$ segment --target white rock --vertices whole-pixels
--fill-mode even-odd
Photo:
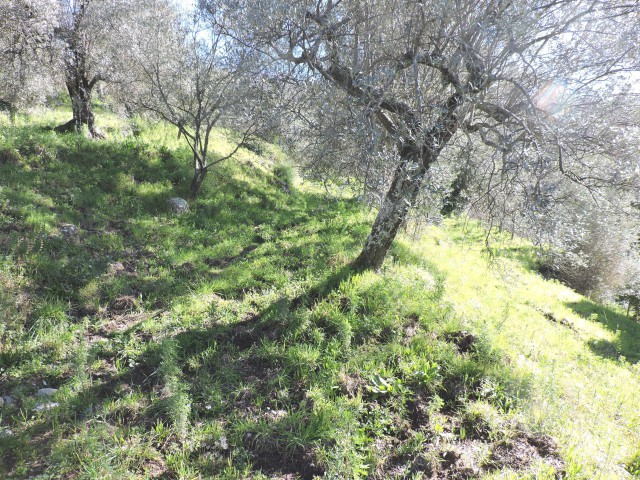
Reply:
[[[172,197],[167,202],[172,212],[179,214],[186,212],[189,208],[187,201],[179,197]]]
[[[75,225],[71,224],[62,224],[59,228],[60,231],[65,238],[70,238],[76,235],[78,231],[78,229]]]
[[[35,405],[35,410],[39,412],[40,411],[50,410],[51,409],[59,406],[59,403],[55,402],[46,402],[44,403],[39,403]]]
[[[43,397],[50,396],[54,395],[57,391],[57,389],[53,388],[42,388],[38,390],[36,395],[39,397]]]

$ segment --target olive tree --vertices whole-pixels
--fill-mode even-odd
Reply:
[[[56,15],[56,5],[54,0],[44,0],[37,2],[26,0],[8,0],[3,2],[0,17],[0,109],[8,110],[13,118],[18,108],[42,101],[46,95],[52,93],[54,85],[44,66],[51,52],[50,48],[54,32],[48,20]]]
[[[129,66],[126,61],[126,51],[128,47],[122,40],[142,26],[137,23],[137,13],[142,4],[129,0],[55,0],[57,7],[57,15],[49,20],[54,26],[54,56],[51,63],[52,73],[61,78],[71,101],[73,117],[69,122],[58,127],[59,131],[81,130],[86,128],[90,136],[98,138],[103,136],[96,126],[92,103],[94,89],[99,82],[120,83],[129,76]]]
[[[134,81],[125,100],[134,107],[151,112],[178,128],[178,136],[184,138],[193,155],[193,175],[190,187],[191,197],[195,198],[209,171],[219,164],[233,157],[241,147],[245,146],[249,138],[270,128],[262,107],[274,86],[263,80],[248,54],[228,39],[218,25],[211,25],[195,14],[186,20],[168,1],[150,0],[138,18],[141,28],[135,31],[132,38],[131,59]],[[211,154],[212,135],[216,129],[226,133],[227,140],[232,144],[231,150],[223,155]]]
[[[597,188],[598,184],[629,172],[612,173],[617,160],[601,145],[609,141],[591,137],[603,122],[596,118],[595,125],[583,125],[576,138],[562,136],[562,104],[580,105],[583,99],[600,102],[594,93],[608,79],[638,68],[638,6],[635,2],[586,0],[444,0],[434,1],[384,0],[312,0],[259,2],[211,0],[205,3],[211,11],[223,11],[234,26],[231,30],[238,41],[261,51],[272,60],[289,63],[297,82],[306,75],[307,83],[322,81],[327,85],[327,109],[334,109],[341,130],[333,136],[345,146],[350,142],[376,165],[392,166],[393,170],[374,225],[354,266],[378,269],[411,207],[417,202],[424,183],[442,160],[454,161],[471,148],[481,153],[476,170],[481,176],[491,211],[499,198],[506,198],[521,185],[535,185],[535,178],[554,172],[565,178]],[[589,171],[597,162],[605,176],[596,180],[590,178]],[[365,138],[370,148],[356,144]]]

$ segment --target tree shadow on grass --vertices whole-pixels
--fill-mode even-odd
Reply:
[[[102,337],[102,341],[90,344],[88,356],[103,364],[103,371],[93,372],[90,385],[62,399],[52,399],[60,402],[60,406],[36,415],[28,427],[17,436],[0,438],[0,456],[10,470],[22,458],[14,453],[31,450],[36,442],[38,451],[48,457],[54,447],[58,453],[66,449],[78,448],[81,455],[85,446],[79,438],[77,448],[72,440],[55,446],[57,440],[48,434],[53,424],[64,425],[77,424],[87,438],[93,436],[92,424],[96,421],[150,432],[159,421],[169,426],[173,421],[171,393],[165,391],[167,379],[162,374],[163,362],[167,362],[166,341],[175,342],[177,354],[176,365],[180,376],[191,381],[185,385],[190,399],[193,420],[212,421],[220,414],[242,419],[242,428],[231,428],[229,442],[249,455],[253,468],[267,474],[290,476],[307,480],[323,473],[320,467],[313,465],[312,443],[321,439],[322,429],[316,425],[312,408],[305,399],[314,377],[309,371],[302,375],[280,355],[269,356],[262,347],[267,342],[281,346],[286,345],[297,326],[301,311],[319,302],[353,273],[349,267],[343,267],[294,299],[280,298],[257,312],[232,323],[214,323],[204,328],[192,328],[164,338],[143,338],[144,352],[130,363],[125,357],[123,365],[117,366],[121,353],[108,342],[141,334],[136,325]],[[230,454],[225,447],[216,453],[220,461],[211,463],[202,473],[214,475],[220,473]],[[29,475],[43,474],[49,466],[46,461],[30,462]],[[174,437],[166,446],[158,447],[162,455],[168,454],[180,441]],[[33,412],[28,397],[17,400],[20,411]],[[133,395],[142,398],[142,408],[128,400]],[[284,400],[292,409],[285,412],[277,406]],[[215,403],[216,391],[221,401],[210,410],[207,405]],[[286,399],[278,398],[283,390],[287,390]],[[194,366],[206,358],[204,368]],[[63,388],[64,384],[53,383],[54,387]],[[198,456],[206,452],[195,451],[193,455]],[[205,440],[216,443],[213,437]],[[157,399],[146,405],[150,398]]]
[[[635,364],[640,361],[640,323],[618,311],[606,305],[600,305],[588,299],[583,299],[577,302],[567,302],[566,306],[582,317],[599,323],[618,336],[613,342],[601,339],[589,342],[589,347],[593,352],[602,357],[616,359],[623,355],[630,363]]]
[[[231,426],[229,442],[249,456],[254,469],[270,476],[307,479],[323,474],[322,468],[314,464],[313,444],[322,439],[323,426],[317,425],[312,405],[306,401],[307,394],[320,374],[312,365],[301,365],[291,362],[287,352],[300,344],[296,336],[305,317],[305,311],[323,300],[354,272],[346,265],[292,299],[284,297],[279,298],[257,312],[230,324],[218,323],[203,329],[193,329],[181,332],[172,337],[184,357],[183,364],[196,365],[206,358],[205,365],[184,372],[186,376],[193,379],[190,391],[194,404],[194,414],[201,419],[213,419],[219,416],[238,418],[240,426]],[[214,469],[211,474],[220,473]]]
[[[163,351],[166,339],[177,344],[177,371],[192,402],[193,419],[215,422],[219,413],[232,414],[257,408],[250,395],[257,395],[276,405],[274,393],[286,387],[297,414],[263,420],[264,411],[249,411],[246,432],[255,434],[252,440],[238,434],[234,444],[253,455],[254,469],[308,478],[317,471],[310,467],[300,438],[309,445],[317,438],[308,425],[312,414],[304,398],[311,380],[300,374],[300,364],[288,367],[282,356],[271,358],[262,347],[269,341],[282,352],[307,312],[352,273],[349,267],[331,267],[336,271],[323,279],[334,256],[347,256],[365,233],[365,222],[352,219],[349,201],[302,192],[284,193],[269,184],[268,174],[247,180],[230,177],[203,193],[190,211],[179,217],[166,213],[166,198],[181,193],[179,185],[189,173],[181,158],[167,152],[156,152],[131,144],[79,142],[56,143],[57,156],[48,163],[32,158],[32,170],[6,167],[0,186],[25,185],[25,190],[7,189],[10,208],[0,212],[6,219],[0,239],[0,253],[20,256],[32,301],[38,307],[60,304],[60,321],[79,326],[70,340],[45,339],[21,349],[7,350],[0,359],[12,376],[0,376],[0,395],[12,395],[17,402],[0,421],[0,473],[34,475],[83,466],[60,458],[66,453],[100,461],[119,449],[117,442],[94,435],[96,426],[125,435],[132,429],[150,434],[159,421],[169,426],[173,421],[160,368],[167,356]],[[217,292],[234,305],[242,302],[246,292],[285,290],[290,279],[298,280],[306,291],[292,299],[282,292],[280,298],[245,315],[243,309],[227,324],[208,311],[199,317],[185,307],[179,334],[172,322],[144,325],[157,312],[168,319],[175,305],[188,304],[194,292]],[[61,404],[50,410],[35,411],[36,391],[45,384],[62,390],[51,400]],[[42,233],[36,228],[45,221],[52,234],[40,236],[39,251],[20,251],[18,243]],[[228,463],[229,453],[221,447],[217,466],[202,469],[203,475],[218,473]],[[223,412],[204,408],[217,390],[228,405]],[[45,313],[37,311],[27,320],[25,336],[40,334],[32,323]],[[64,223],[74,223],[78,231],[69,238],[56,231]],[[46,341],[67,352],[49,355],[42,344]],[[276,444],[255,440],[263,427]],[[174,453],[168,448],[154,446],[164,459]],[[35,212],[41,217],[27,224],[24,212]],[[85,370],[89,373],[89,385],[76,383]],[[60,427],[76,431],[73,435],[60,436]],[[198,451],[192,454],[204,462],[207,453]],[[3,436],[3,429],[10,427],[16,433]],[[90,450],[97,440],[99,450]]]

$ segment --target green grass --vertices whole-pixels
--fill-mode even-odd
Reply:
[[[432,229],[421,241],[419,251],[430,258],[447,278],[447,299],[452,303],[457,314],[465,319],[472,328],[485,330],[492,339],[492,345],[505,353],[513,370],[527,372],[531,377],[531,388],[522,414],[534,428],[550,432],[560,440],[562,453],[587,478],[625,478],[625,460],[638,454],[640,442],[640,398],[637,394],[640,388],[640,324],[626,317],[622,309],[612,305],[599,305],[556,282],[549,282],[521,266],[521,253],[532,259],[529,246],[504,240],[498,244],[490,269],[480,247],[473,237],[484,235],[476,226],[467,224],[465,234],[459,224],[453,223],[441,229]]]
[[[561,471],[568,478],[625,478],[625,472],[637,473],[639,433],[639,327],[614,306],[599,306],[563,287],[534,275],[530,246],[504,239],[488,258],[483,250],[483,231],[471,222],[452,221],[417,238],[399,238],[381,272],[352,273],[348,266],[367,235],[373,217],[348,198],[328,195],[312,185],[300,186],[280,149],[268,144],[254,145],[212,173],[186,214],[170,215],[165,200],[188,194],[190,155],[170,128],[138,119],[129,123],[102,112],[97,119],[108,140],[94,142],[75,135],[58,135],[41,127],[62,123],[69,113],[44,111],[0,127],[0,396],[15,399],[0,408],[0,477],[5,478],[399,478],[463,477],[510,478],[552,478]],[[214,150],[219,156],[229,151],[228,133],[218,131]],[[560,448],[535,448],[545,433],[557,437]],[[59,389],[51,400],[36,398],[35,391],[46,386]],[[77,233],[65,236],[65,224],[75,224]],[[41,409],[44,401],[59,405]]]

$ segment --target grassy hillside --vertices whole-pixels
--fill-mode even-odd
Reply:
[[[640,366],[640,328],[613,307],[596,305],[566,288],[532,274],[530,246],[504,239],[489,256],[483,251],[483,231],[474,224],[456,221],[428,229],[418,238],[402,237],[380,273],[353,274],[348,267],[368,232],[373,217],[352,201],[300,183],[289,193],[281,185],[283,154],[274,146],[259,143],[213,173],[185,215],[170,214],[167,198],[187,195],[190,172],[189,155],[167,126],[129,125],[104,115],[107,141],[94,142],[75,135],[60,136],[41,127],[61,123],[65,113],[46,112],[0,129],[0,394],[0,478],[314,478],[627,478],[640,471]],[[229,148],[221,134],[215,148],[221,155]]]

